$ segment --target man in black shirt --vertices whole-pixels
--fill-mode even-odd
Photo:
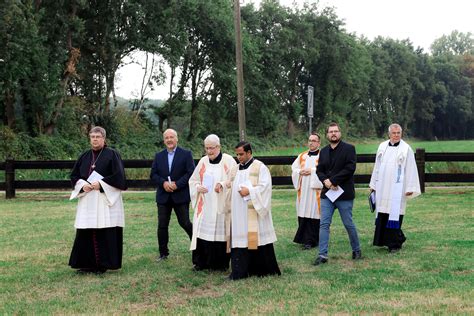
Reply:
[[[317,265],[327,263],[328,259],[328,248],[330,231],[330,227],[335,208],[338,209],[342,220],[349,236],[352,249],[352,259],[361,259],[361,251],[356,227],[352,219],[352,214],[353,202],[355,197],[354,180],[353,176],[356,168],[356,154],[354,146],[341,141],[341,134],[340,129],[337,123],[330,123],[326,131],[330,144],[323,148],[320,153],[319,164],[316,172],[320,181],[324,184],[321,194],[321,214],[319,238],[319,254],[314,264]],[[335,193],[339,193],[343,191],[340,195],[336,197],[331,201],[330,197]]]

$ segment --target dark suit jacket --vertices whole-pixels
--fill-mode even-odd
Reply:
[[[176,204],[189,203],[190,199],[189,187],[188,182],[194,170],[194,162],[191,151],[186,150],[177,146],[170,172],[168,166],[168,154],[166,149],[156,153],[152,166],[150,177],[152,183],[156,185],[157,189],[156,194],[156,202],[159,204],[165,204],[168,202],[172,202]],[[163,183],[168,180],[168,176],[170,176],[171,180],[176,182],[178,189],[171,193],[165,191],[163,187]]]
[[[325,146],[320,152],[319,161],[316,172],[319,179],[322,183],[325,179],[329,179],[333,185],[339,185],[345,192],[336,200],[351,200],[355,198],[354,181],[354,173],[356,169],[356,156],[355,147],[352,145],[341,141],[333,151],[334,158],[331,164],[330,153],[331,149],[330,145]],[[321,198],[326,198],[325,193],[329,190],[325,187],[322,188]]]

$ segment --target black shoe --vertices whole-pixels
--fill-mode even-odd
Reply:
[[[303,246],[303,250],[312,250],[310,249],[315,248],[310,244],[306,244],[304,245]]]
[[[398,253],[401,249],[402,248],[391,248],[393,249],[389,249],[388,252],[392,254]]]
[[[317,266],[318,265],[324,264],[328,262],[328,259],[323,257],[319,256],[313,264],[313,265]]]
[[[358,260],[362,259],[361,250],[357,250],[359,251],[353,251],[352,254],[352,259],[354,260]]]
[[[168,255],[160,255],[156,260],[156,262],[160,262],[168,259]]]

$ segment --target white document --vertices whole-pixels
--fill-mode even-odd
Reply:
[[[87,180],[87,182],[92,183],[103,179],[104,177],[97,172],[95,171],[93,171],[90,175]]]
[[[202,186],[203,186],[209,191],[207,192],[212,192],[214,187],[214,179],[213,175],[208,173],[204,173],[203,175]]]
[[[252,188],[252,184],[251,184],[250,180],[246,180],[246,181],[239,185],[239,191],[243,188],[241,187],[245,187],[249,189]],[[241,198],[245,199],[243,200],[245,201],[249,201],[251,198],[250,194]]]
[[[333,202],[345,191],[339,186],[338,185],[336,190],[330,189],[325,194],[328,199],[332,202]]]

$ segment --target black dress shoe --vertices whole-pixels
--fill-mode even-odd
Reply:
[[[319,256],[313,264],[313,265],[317,266],[318,265],[324,264],[328,262],[328,259],[323,257]]]
[[[358,251],[353,251],[352,254],[352,259],[354,260],[358,260],[362,259],[361,251],[360,250]]]
[[[310,244],[306,244],[303,246],[303,250],[310,250],[314,247]]]
[[[168,255],[160,255],[156,260],[156,262],[160,262],[168,259]]]

